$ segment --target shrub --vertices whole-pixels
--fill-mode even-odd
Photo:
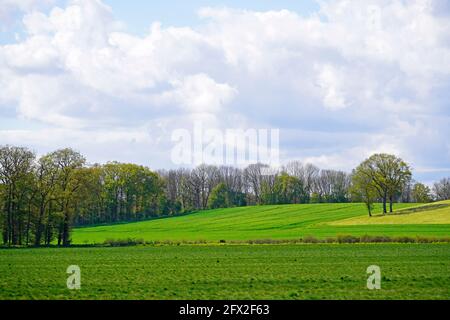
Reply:
[[[145,240],[141,239],[135,239],[130,238],[126,239],[109,239],[105,240],[104,244],[113,247],[132,246],[140,245],[144,245],[146,244]]]
[[[366,243],[387,243],[392,242],[392,239],[390,237],[386,236],[367,236],[367,235],[360,238],[361,242]]]
[[[417,236],[417,242],[420,243],[430,243],[437,242],[435,238],[429,237],[427,237]]]
[[[318,243],[320,242],[319,239],[315,238],[317,237],[311,236],[306,236],[303,240],[304,243]]]
[[[348,235],[339,235],[337,238],[338,243],[358,243],[360,242],[360,238],[354,236]]]
[[[404,236],[402,237],[395,237],[391,240],[394,242],[399,243],[415,243],[416,241],[417,240],[411,237]]]

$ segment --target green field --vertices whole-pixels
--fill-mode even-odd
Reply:
[[[341,235],[348,235],[361,236],[365,235],[382,236],[429,236],[444,237],[450,235],[450,205],[437,210],[429,205],[417,211],[412,210],[404,212],[400,209],[419,207],[417,204],[396,204],[396,216],[381,217],[377,216],[369,218],[366,210],[363,204],[307,204],[305,205],[263,206],[223,209],[204,211],[184,216],[133,223],[75,229],[73,233],[73,244],[99,244],[108,239],[125,239],[129,238],[142,239],[149,241],[199,241],[216,242],[221,240],[230,241],[238,241],[272,239],[296,239],[306,236],[314,236],[319,238],[334,237]],[[381,205],[376,205],[376,211],[381,212]]]
[[[233,245],[132,247],[122,248],[85,248],[0,250],[0,299],[450,299],[450,244],[370,244],[302,245]],[[70,265],[79,265],[81,269],[81,291],[71,291],[66,288],[66,268]],[[366,286],[367,278],[366,270],[369,265],[380,265],[382,275],[381,290],[369,291]]]
[[[74,229],[73,239],[75,244],[101,244],[107,239],[144,239],[148,241],[198,241],[206,244],[188,245],[152,245],[120,248],[103,247],[27,249],[0,249],[0,299],[248,299],[450,299],[450,243],[416,244],[294,244],[268,245],[230,244],[231,240],[241,242],[266,239],[284,240],[297,239],[310,235],[320,238],[350,235],[449,237],[450,233],[450,202],[443,202],[427,205],[405,204],[397,205],[395,214],[369,218],[363,204],[327,204],[248,207],[205,211],[183,216],[133,223]],[[79,265],[82,273],[82,288],[78,292],[66,289],[66,270],[69,265]],[[379,265],[382,272],[382,290],[368,291],[366,268],[371,265]],[[219,244],[220,240],[225,240],[227,244]]]

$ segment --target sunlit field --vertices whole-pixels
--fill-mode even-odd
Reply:
[[[412,211],[404,211],[400,209],[417,208],[418,204],[395,204],[396,213],[382,218],[380,204],[375,207],[376,216],[369,218],[366,210],[363,204],[309,204],[307,205],[261,206],[212,210],[200,212],[184,216],[160,219],[142,222],[75,229],[73,233],[73,244],[101,244],[110,239],[142,239],[146,241],[204,241],[208,242],[257,240],[266,239],[296,239],[307,236],[313,236],[318,238],[335,237],[341,235],[404,236],[417,237],[415,236],[444,237],[450,235],[450,211],[448,207],[436,210],[425,205],[422,210]]]
[[[338,244],[334,245],[302,244],[298,245],[256,245],[234,246],[229,245],[132,247],[122,248],[87,248],[0,250],[0,299],[450,299],[450,244]],[[73,264],[81,266],[81,290],[68,290],[66,286],[66,268]],[[381,267],[381,290],[369,291],[366,286],[367,278],[366,268],[373,263]]]

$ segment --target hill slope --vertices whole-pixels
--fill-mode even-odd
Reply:
[[[163,240],[182,241],[200,241],[276,239],[293,239],[311,235],[321,238],[343,235],[376,235],[399,236],[450,236],[450,223],[432,223],[434,218],[430,218],[424,222],[415,220],[415,215],[433,215],[433,210],[426,210],[408,214],[412,223],[404,220],[400,223],[393,224],[388,221],[384,223],[375,223],[379,218],[366,218],[367,214],[364,204],[307,204],[305,205],[291,205],[263,206],[223,209],[204,211],[184,216],[117,225],[82,228],[75,229],[73,235],[73,243],[77,244],[96,243],[102,243],[107,239],[125,239],[129,238],[142,239],[149,241]],[[417,207],[413,204],[397,204],[396,210]],[[450,214],[449,206],[444,213],[445,220]],[[380,211],[379,204],[375,210]],[[338,221],[346,221],[340,225]],[[365,219],[352,221],[352,219]]]
[[[407,208],[396,211],[394,215],[378,215],[371,218],[367,216],[356,217],[348,219],[331,222],[330,225],[338,226],[353,225],[372,225],[395,224],[450,224],[450,201],[441,201],[443,202],[434,203]]]

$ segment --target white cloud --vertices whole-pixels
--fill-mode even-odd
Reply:
[[[167,103],[173,102],[174,103],[182,106],[190,113],[216,113],[222,111],[222,107],[228,103],[237,94],[237,90],[231,87],[227,84],[219,84],[205,74],[198,74],[196,75],[188,76],[181,80],[175,80],[170,83],[175,88],[171,91],[169,91],[162,94],[162,99]]]
[[[283,140],[283,130],[308,131],[308,140],[291,138],[283,153],[287,158],[296,157],[313,160],[326,166],[348,168],[363,157],[375,151],[387,151],[401,154],[423,167],[442,166],[450,157],[437,150],[447,150],[448,146],[443,137],[450,135],[448,106],[450,78],[450,21],[442,12],[442,0],[386,1],[337,0],[323,3],[319,13],[304,18],[289,10],[258,12],[246,10],[205,8],[198,11],[203,22],[197,27],[163,27],[155,21],[147,35],[140,37],[127,33],[123,25],[115,20],[111,9],[98,0],[73,0],[64,8],[55,7],[47,14],[37,11],[37,1],[6,1],[0,7],[0,13],[17,9],[27,12],[23,18],[26,38],[18,43],[0,46],[0,116],[15,110],[17,118],[43,123],[50,128],[68,132],[66,143],[84,144],[79,140],[104,145],[105,141],[74,132],[90,132],[94,135],[102,135],[105,130],[150,126],[148,135],[165,142],[151,147],[162,155],[161,166],[170,156],[169,133],[173,128],[186,127],[201,118],[214,128],[246,127],[259,128],[280,128]],[[123,149],[127,148],[128,135],[124,134]],[[2,131],[0,143],[7,141]],[[164,122],[164,132],[157,129]],[[336,140],[344,135],[345,141]],[[429,140],[437,146],[431,148]]]
[[[335,110],[344,109],[347,107],[344,94],[342,91],[341,86],[343,79],[339,75],[336,69],[332,66],[328,65],[323,66],[319,67],[320,71],[317,77],[317,84],[323,91],[323,103],[325,107],[331,110]]]
[[[0,31],[13,21],[13,16],[21,12],[30,12],[39,8],[48,6],[54,3],[56,0],[1,0],[0,5]]]

